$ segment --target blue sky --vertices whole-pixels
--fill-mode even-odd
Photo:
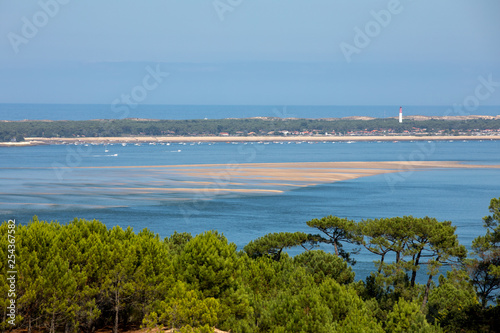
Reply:
[[[138,102],[148,104],[351,105],[451,105],[476,100],[482,105],[500,105],[500,6],[499,0],[414,0],[362,1],[340,0],[156,0],[140,1],[118,0],[56,0],[20,1],[0,0],[0,103],[89,103],[108,104],[134,92]],[[155,81],[147,69],[169,74]],[[491,83],[484,87],[485,80]]]

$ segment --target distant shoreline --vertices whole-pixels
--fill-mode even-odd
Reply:
[[[327,121],[358,120],[368,121],[373,120],[397,120],[399,116],[391,117],[352,116],[338,117],[284,117],[262,116],[251,116],[249,117],[239,117],[211,118],[208,120],[250,120],[254,119],[263,120],[273,120],[278,119],[283,121],[292,120],[320,120]],[[167,121],[201,120],[203,118],[185,119],[142,118],[133,117],[129,118],[118,119],[108,118],[84,119],[80,120],[60,119],[32,119],[12,120],[0,119],[0,122],[9,123],[14,123],[37,122],[43,123],[60,122],[76,122],[99,121],[125,120],[155,122]],[[469,115],[459,116],[455,115],[439,116],[415,115],[405,115],[403,120],[418,121],[438,120],[455,121],[480,120],[496,120],[500,119],[500,114],[495,115]]]
[[[401,135],[381,136],[327,136],[324,135],[320,136],[137,136],[115,137],[91,137],[69,138],[40,138],[42,137],[27,138],[22,142],[6,142],[0,143],[0,147],[13,147],[41,145],[86,143],[91,144],[130,143],[165,143],[169,142],[173,143],[186,142],[286,142],[296,142],[305,141],[320,142],[324,141],[331,142],[354,142],[393,141],[443,141],[496,140],[500,140],[500,135],[466,136],[405,136]]]
[[[465,139],[469,140],[494,139],[500,136],[500,117],[496,119],[446,120],[433,119],[420,121],[407,119],[401,124],[395,119],[363,119],[356,117],[337,119],[318,119],[256,117],[252,118],[179,120],[159,120],[131,118],[112,120],[70,121],[30,121],[10,122],[0,121],[0,136],[5,142],[16,141],[20,143],[1,144],[7,146],[72,143],[76,141],[101,143],[106,141],[123,143],[156,141],[161,142],[180,142],[205,141],[219,142],[280,141],[375,141],[398,140],[426,140],[430,137],[434,140]],[[24,139],[30,143],[21,143]]]

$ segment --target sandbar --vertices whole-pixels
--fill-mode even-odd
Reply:
[[[132,166],[115,166],[83,167],[75,168],[84,174],[97,169],[112,178],[120,168],[119,177],[123,179],[131,179],[131,183],[118,186],[109,186],[113,183],[106,184],[102,187],[86,187],[98,191],[111,191],[122,194],[131,193],[138,193],[211,192],[215,195],[227,193],[281,193],[285,190],[299,187],[310,186],[384,174],[430,169],[473,168],[485,168],[500,169],[500,165],[484,165],[464,164],[454,161],[375,161],[373,162],[305,162],[271,163],[211,164],[167,165]],[[137,180],[142,178],[145,173],[158,179],[148,182],[141,181],[138,185]],[[171,186],[180,183],[193,186],[186,187]]]
[[[388,186],[398,181],[402,176],[395,174],[401,172],[427,170],[472,169],[479,168],[500,169],[500,165],[485,165],[465,164],[455,161],[359,161],[355,162],[300,162],[276,163],[207,164],[170,165],[75,167],[65,174],[64,182],[51,184],[52,191],[45,190],[41,192],[33,191],[33,183],[22,185],[14,194],[18,196],[26,196],[27,203],[0,202],[0,207],[12,205],[38,205],[46,207],[67,207],[96,208],[123,207],[134,205],[141,201],[155,201],[159,202],[211,200],[219,196],[247,196],[278,195],[305,187],[331,183],[378,175],[387,175]],[[116,204],[111,206],[88,205],[88,197],[94,198],[96,203],[102,198],[115,200]],[[33,198],[43,196],[43,202],[34,203]]]

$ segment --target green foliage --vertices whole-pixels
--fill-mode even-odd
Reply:
[[[108,230],[102,223],[95,221],[75,220],[66,225],[39,221],[36,216],[27,226],[18,226],[16,231],[18,254],[18,309],[24,318],[23,323],[30,329],[34,322],[45,325],[51,333],[60,330],[75,331],[79,329],[90,330],[107,322],[113,323],[116,329],[123,313],[132,318],[136,317],[140,322],[148,309],[163,293],[156,288],[164,288],[173,280],[166,249],[157,236],[145,230],[136,235],[131,229],[123,230],[118,227]],[[104,315],[111,319],[104,321]]]
[[[462,270],[453,270],[447,272],[447,277],[440,276],[439,281],[439,286],[433,289],[429,297],[429,316],[431,320],[436,322],[448,331],[454,331],[462,327],[463,322],[468,320],[466,310],[478,306],[478,301],[474,289],[466,272]]]
[[[183,251],[178,258],[177,269],[181,277],[187,282],[194,285],[198,289],[202,290],[205,297],[219,297],[230,288],[233,286],[234,274],[238,267],[236,251],[236,245],[233,243],[228,243],[227,239],[216,231],[208,231],[195,237],[186,244]]]
[[[498,292],[500,289],[500,198],[494,198],[490,200],[489,211],[492,214],[483,218],[484,225],[486,232],[485,236],[480,236],[474,239],[472,246],[477,257],[468,261],[466,265],[481,302],[483,308],[487,306],[488,301],[493,301],[496,297],[498,305],[500,298]]]
[[[353,282],[355,274],[350,266],[348,266],[347,262],[343,260],[339,257],[325,252],[321,250],[305,251],[294,258],[294,263],[305,268],[308,273],[313,276],[316,284],[318,284],[325,280],[327,277],[332,278],[341,284],[348,284]]]
[[[268,302],[269,310],[269,316],[262,323],[262,327],[269,327],[269,330],[284,329],[285,332],[328,332],[333,318],[331,312],[321,298],[320,290],[313,285],[307,285],[296,292],[286,289],[278,293],[277,297]]]
[[[319,242],[330,244],[334,246],[335,255],[342,257],[351,264],[355,264],[355,260],[351,258],[349,253],[344,250],[342,242],[356,244],[360,244],[361,236],[359,230],[355,221],[329,215],[331,216],[324,217],[320,219],[314,219],[307,222],[308,226],[317,229],[327,236],[327,238],[317,236]]]
[[[396,333],[407,332],[417,332],[421,333],[434,332],[442,332],[438,327],[432,326],[426,321],[425,316],[420,310],[420,305],[416,302],[409,302],[402,298],[395,304],[392,312],[389,313],[385,328],[386,332]]]
[[[181,328],[180,331],[182,333],[210,333],[214,332],[214,330],[206,324],[205,326],[199,327],[194,328],[189,325],[187,325]]]
[[[218,321],[217,317],[220,311],[220,301],[212,297],[203,297],[203,293],[198,290],[189,290],[189,286],[185,283],[179,281],[170,289],[166,299],[160,303],[160,308],[158,312],[159,316],[158,320],[165,326],[171,328],[193,327],[214,326]]]
[[[478,238],[473,242],[473,248],[479,252],[484,252],[496,248],[500,247],[500,197],[491,199],[489,207],[490,215],[483,218],[484,226],[487,230],[486,235]]]
[[[191,234],[185,232],[181,233],[177,233],[176,230],[169,238],[165,239],[165,241],[171,253],[176,254],[180,254],[184,248],[185,245],[193,238]]]
[[[244,250],[250,257],[255,258],[265,255],[269,256],[274,260],[280,261],[282,250],[298,246],[304,246],[305,243],[310,242],[314,242],[313,238],[302,232],[288,233],[290,232],[282,232],[278,233],[271,233],[252,241],[245,246]]]
[[[164,299],[168,290],[175,283],[174,272],[169,244],[160,241],[159,236],[144,228],[137,236],[136,256],[138,259],[137,265],[132,278],[134,282],[134,296],[131,302],[134,306],[137,312],[130,314],[139,320],[147,314],[155,305],[153,301]]]
[[[341,286],[333,280],[327,278],[320,287],[323,297],[333,316],[334,322],[333,329],[337,332],[361,332],[365,331],[374,332],[383,332],[381,325],[375,318],[367,305],[357,294],[356,289],[348,286]]]
[[[442,265],[456,263],[465,258],[467,252],[464,246],[459,244],[455,230],[449,221],[440,222],[433,218],[415,218],[411,216],[397,217],[362,221],[358,227],[365,238],[362,243],[369,251],[380,256],[380,260],[376,262],[378,274],[376,278],[387,287],[392,286],[395,292],[409,299],[413,296],[409,287],[414,288],[417,274],[422,265],[426,265],[428,278],[422,303],[422,309],[426,305],[433,277],[438,274]],[[386,255],[393,254],[396,259],[390,263],[385,262]]]
[[[299,332],[439,332],[443,329],[448,332],[494,332],[500,324],[499,306],[483,307],[485,295],[478,286],[495,285],[497,264],[491,259],[497,248],[499,199],[490,204],[491,217],[484,218],[487,233],[473,245],[479,258],[469,260],[467,268],[474,267],[479,274],[469,277],[464,270],[449,270],[446,277],[440,275],[442,266],[462,260],[466,254],[464,247],[459,244],[452,223],[428,218],[399,217],[356,222],[331,216],[309,221],[308,225],[321,231],[325,237],[300,233],[276,233],[267,235],[249,243],[243,251],[237,251],[236,246],[216,231],[209,231],[194,237],[187,233],[176,233],[164,239],[146,229],[136,233],[130,228],[108,228],[98,221],[74,220],[66,224],[40,221],[36,217],[27,225],[16,225],[17,295],[18,315],[16,320],[20,329],[54,332],[94,331],[107,327],[120,328],[138,324],[151,329],[173,328],[183,332],[213,332],[214,327],[237,333]],[[379,259],[375,271],[364,281],[354,282],[354,273],[344,258],[348,257],[341,245],[346,242],[361,244]],[[318,239],[338,247],[338,255],[310,249]],[[0,255],[6,257],[8,225],[5,221],[0,227]],[[9,287],[3,277],[0,281],[0,305],[5,306]],[[427,285],[419,285],[414,277],[425,264],[427,268]],[[282,251],[293,246],[302,246],[307,250],[293,258]],[[6,263],[0,261],[0,271],[4,277],[7,270]],[[469,264],[475,261],[483,265],[481,271]],[[9,328],[4,314],[0,328]],[[439,276],[438,285],[434,286],[433,276]]]
[[[384,267],[386,255],[392,252],[395,256],[395,263],[399,264],[401,260],[412,233],[410,229],[415,222],[414,218],[406,216],[402,218],[399,217],[369,220],[362,221],[359,225],[359,227],[361,234],[369,240],[367,241],[363,240],[362,244],[371,252],[380,256],[381,258],[377,265],[378,272],[381,272]]]
[[[405,131],[411,131],[415,128],[426,128],[428,134],[441,130],[449,134],[456,133],[460,131],[494,129],[500,128],[500,120],[496,119],[452,120],[435,120],[415,121],[408,119],[400,125],[396,119],[384,119],[360,120],[338,119],[329,120],[323,119],[311,119],[251,118],[244,119],[148,120],[126,119],[104,120],[72,121],[28,121],[0,122],[0,140],[8,141],[15,137],[19,142],[25,137],[99,137],[141,135],[217,135],[221,132],[226,132],[233,136],[242,131],[244,136],[251,132],[262,133],[274,132],[275,136],[280,131],[286,130],[291,132],[298,131],[306,131],[322,133],[334,131],[338,133],[346,134],[350,131],[373,131],[401,133]]]

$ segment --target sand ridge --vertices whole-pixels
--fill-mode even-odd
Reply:
[[[280,195],[287,191],[297,190],[301,188],[378,175],[387,175],[388,186],[400,178],[399,172],[462,168],[489,168],[500,169],[500,165],[483,165],[465,164],[455,161],[381,161],[365,162],[355,161],[353,162],[300,162],[276,163],[207,164],[127,166],[76,167],[65,174],[64,182],[54,182],[42,192],[34,191],[33,183],[26,183],[13,194],[24,199],[26,203],[16,202],[12,203],[2,202],[0,207],[7,207],[25,204],[30,206],[63,207],[97,208],[124,207],[136,205],[142,202],[156,202],[167,205],[171,202],[186,202],[211,200],[220,196],[245,196]],[[89,203],[110,200],[110,206],[89,205]]]
[[[269,163],[213,164],[170,165],[81,167],[75,168],[83,172],[99,169],[110,177],[116,174],[116,169],[121,169],[120,178],[132,180],[121,184],[117,186],[113,186],[109,183],[103,186],[87,187],[87,189],[102,191],[112,191],[119,194],[148,193],[194,193],[198,192],[218,194],[239,193],[269,194],[278,193],[295,188],[335,182],[377,175],[409,171],[443,168],[500,168],[500,165],[480,165],[462,164],[456,161],[376,161],[372,162],[305,162]],[[155,176],[155,180],[145,181],[140,178],[145,174]]]

